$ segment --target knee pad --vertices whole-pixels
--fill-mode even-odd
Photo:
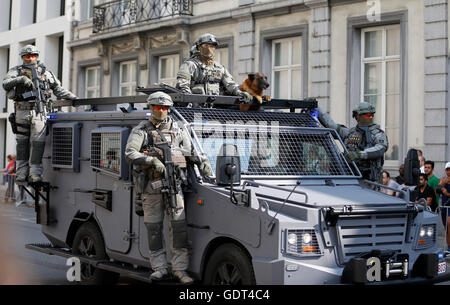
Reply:
[[[44,153],[45,147],[45,142],[37,141],[33,141],[33,148],[31,153],[31,157],[30,164],[37,165],[41,164],[42,162],[42,158]]]
[[[15,158],[19,161],[28,161],[29,157],[30,148],[29,145],[29,138],[17,138],[16,151],[17,157]]]
[[[186,220],[180,220],[176,221],[174,220],[170,223],[172,224],[173,236],[173,247],[174,249],[187,248],[187,225]]]
[[[163,224],[162,222],[158,223],[145,223],[145,224],[147,228],[148,238],[148,242],[150,251],[155,251],[159,250],[163,248],[162,234]]]

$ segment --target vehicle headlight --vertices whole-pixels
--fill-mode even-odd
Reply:
[[[312,238],[311,234],[307,233],[303,233],[302,236],[302,240],[304,244],[308,244],[311,243],[312,239]]]
[[[285,231],[285,247],[284,251],[287,253],[298,256],[315,256],[322,255],[314,229],[291,229]]]
[[[436,224],[427,224],[429,225],[424,225],[420,228],[417,239],[415,247],[415,249],[425,249],[430,247],[433,246],[436,241]]]
[[[433,237],[434,233],[434,228],[431,226],[430,225],[427,229],[427,236],[429,237]]]
[[[287,241],[289,245],[293,245],[293,246],[297,244],[297,234],[293,233],[292,233],[288,234],[288,236]]]
[[[426,233],[426,231],[424,227],[423,226],[420,230],[419,235],[420,237],[424,237]]]

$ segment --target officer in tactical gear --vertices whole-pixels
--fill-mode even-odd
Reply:
[[[42,158],[45,146],[47,102],[51,95],[51,91],[57,98],[72,100],[77,99],[77,96],[61,87],[61,83],[53,73],[44,66],[38,59],[40,53],[37,47],[31,45],[27,45],[20,50],[20,55],[23,61],[23,65],[17,66],[9,70],[3,81],[3,87],[7,92],[8,98],[14,100],[15,112],[11,114],[9,119],[11,123],[13,131],[16,135],[17,146],[16,144],[17,161],[16,182],[22,183],[27,181],[30,168],[31,166],[30,177],[31,182],[38,182],[42,181]]]
[[[319,108],[319,120],[325,127],[335,129],[343,140],[348,151],[344,156],[350,161],[355,161],[364,178],[365,179],[381,183],[381,177],[382,167],[384,163],[384,155],[388,148],[388,140],[383,130],[379,129],[381,127],[373,122],[375,111],[375,107],[367,102],[363,101],[353,111],[353,116],[358,122],[357,126],[350,129],[342,125],[336,124],[326,112]]]
[[[180,185],[186,180],[187,161],[191,161],[199,166],[200,173],[204,176],[211,176],[213,172],[210,163],[206,158],[195,156],[190,136],[168,115],[169,108],[173,106],[173,101],[167,93],[157,92],[150,95],[147,100],[151,115],[150,119],[142,122],[132,130],[127,143],[125,154],[128,162],[135,167],[139,166],[141,171],[145,172],[146,182],[139,188],[143,189],[142,197],[144,222],[148,230],[148,234],[151,266],[154,271],[151,275],[151,279],[156,281],[166,279],[169,275],[163,236],[163,223],[165,210],[169,218],[169,226],[172,237],[172,273],[182,284],[189,284],[193,282],[192,278],[186,272],[189,263],[187,234],[183,192],[179,191],[176,197],[176,208],[171,207],[168,203],[168,199],[157,185],[159,181],[166,176],[166,169],[163,152],[154,144],[168,141],[170,148],[172,161],[178,168],[177,180]]]
[[[249,93],[241,91],[238,86],[234,81],[232,76],[224,66],[214,60],[214,52],[218,45],[218,42],[215,36],[211,34],[204,34],[198,38],[195,44],[195,48],[198,53],[191,49],[191,57],[182,64],[177,75],[177,81],[176,88],[185,93],[193,94],[214,95],[224,95],[226,94],[244,97],[244,103],[250,103],[253,98]]]

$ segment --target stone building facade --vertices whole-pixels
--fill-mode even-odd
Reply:
[[[344,0],[188,0],[164,1],[119,0],[105,3],[100,0],[73,1],[73,15],[76,20],[68,47],[72,51],[71,89],[81,97],[132,95],[136,86],[144,86],[160,82],[174,84],[177,69],[183,60],[188,57],[190,47],[199,36],[206,32],[216,35],[221,43],[217,56],[240,83],[248,73],[257,71],[266,73],[271,84],[270,95],[281,98],[294,98],[313,97],[319,100],[320,106],[328,110],[337,122],[350,126],[355,124],[350,111],[362,99],[372,102],[377,108],[376,120],[389,135],[390,147],[386,155],[385,167],[394,173],[402,162],[408,149],[412,147],[423,150],[425,158],[436,161],[437,176],[443,174],[443,165],[450,160],[448,96],[449,79],[448,43],[448,0],[390,0],[368,1]]]

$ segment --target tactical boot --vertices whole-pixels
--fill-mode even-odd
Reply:
[[[186,271],[174,271],[173,274],[179,281],[180,283],[185,284],[191,284],[193,283],[193,279],[188,275]]]
[[[35,183],[40,182],[42,182],[42,177],[39,175],[32,174],[30,177],[31,181],[31,182]]]
[[[169,274],[167,269],[160,269],[155,271],[150,275],[150,279],[153,281],[160,281],[165,280],[169,278],[170,278]]]
[[[26,176],[22,176],[16,175],[16,183],[23,183],[27,182],[27,178]]]

